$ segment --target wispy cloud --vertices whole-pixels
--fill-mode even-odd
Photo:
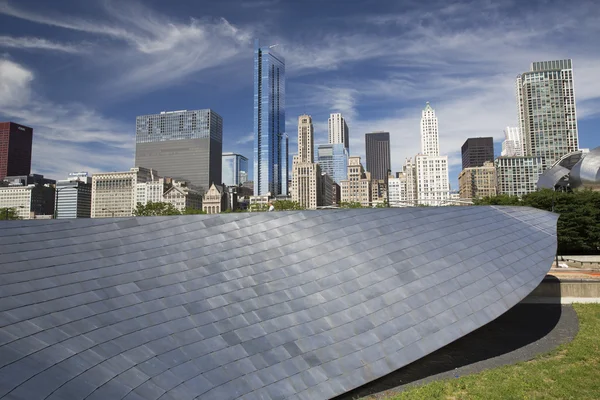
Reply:
[[[70,44],[64,44],[47,40],[42,38],[30,37],[20,37],[0,36],[0,47],[27,49],[33,49],[53,51],[68,53],[79,53],[84,51],[83,47]]]
[[[105,2],[105,10],[110,22],[93,21],[65,15],[44,14],[23,10],[5,1],[0,3],[0,13],[38,23],[113,39],[113,43],[97,50],[92,63],[104,71],[109,69],[111,78],[105,86],[106,92],[129,93],[155,89],[177,82],[193,74],[229,63],[240,57],[242,49],[249,49],[252,35],[249,30],[236,27],[223,18],[217,19],[191,19],[187,22],[178,21],[159,14],[137,2]]]
[[[252,143],[254,139],[254,132],[253,134],[252,132],[238,138],[234,143],[239,145]]]

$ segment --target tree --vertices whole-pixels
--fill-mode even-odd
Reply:
[[[387,200],[388,199],[384,199],[383,202],[378,203],[376,204],[376,208],[386,208],[388,207]]]
[[[162,202],[149,202],[145,205],[138,203],[134,213],[135,216],[158,216],[177,215],[181,215],[181,212],[170,203]]]
[[[340,208],[362,208],[362,204],[359,202],[340,202],[339,205]]]
[[[571,192],[554,191],[550,189],[543,189],[520,197],[514,196],[502,195],[473,200],[475,205],[505,205],[528,206],[548,211],[552,211],[554,203],[554,211],[560,215],[557,224],[558,254],[600,254],[600,192],[588,190],[582,190]]]
[[[0,208],[0,220],[15,220],[20,219],[17,213],[16,208]]]
[[[201,209],[191,208],[185,208],[183,214],[186,215],[207,214],[206,213],[206,212]]]
[[[298,210],[303,210],[306,209],[297,202],[289,200],[278,200],[273,202],[273,205],[276,211]]]

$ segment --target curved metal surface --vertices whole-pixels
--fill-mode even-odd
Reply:
[[[252,399],[326,399],[369,382],[426,355],[498,317],[530,293],[549,271],[556,247],[556,214],[524,207],[427,207],[233,214],[113,219],[11,221],[0,223],[0,397],[7,399]]]
[[[540,175],[536,184],[537,189],[542,189],[546,188],[549,189],[553,189],[563,180],[568,177],[570,172],[569,169],[563,167],[559,165],[556,165],[551,168],[545,171]]]
[[[590,150],[579,162],[575,164],[571,170],[570,175],[571,186],[575,188],[583,188],[600,189],[600,147]]]

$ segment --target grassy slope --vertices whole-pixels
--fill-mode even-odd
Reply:
[[[580,330],[573,342],[560,346],[552,352],[539,356],[533,360],[490,370],[481,373],[452,380],[439,381],[411,389],[389,398],[387,400],[429,399],[446,399],[450,400],[475,399],[489,400],[494,399],[578,399],[600,399],[600,304],[576,304],[574,307],[580,320]]]

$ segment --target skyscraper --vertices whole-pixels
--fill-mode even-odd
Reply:
[[[347,151],[349,153],[349,130],[346,122],[341,113],[331,113],[328,122],[328,144],[343,144]]]
[[[248,177],[248,159],[241,155],[233,153],[222,153],[222,183],[228,186],[237,186],[246,182]]]
[[[421,139],[421,154],[429,156],[439,156],[439,144],[438,121],[434,110],[427,101],[425,109],[422,110],[422,116],[420,125]]]
[[[378,132],[374,133],[369,133],[365,134],[366,164],[366,170],[371,173],[371,178],[375,180],[385,180],[390,169],[390,141],[389,132]]]
[[[212,183],[222,184],[222,138],[223,120],[218,114],[209,109],[189,111],[185,110],[165,112],[158,114],[140,116],[136,117],[136,143],[135,166],[159,171],[162,176],[187,181],[202,191],[206,191]]]
[[[260,48],[259,40],[255,40],[254,57],[254,196],[269,194],[274,195],[288,195],[288,139],[285,129],[285,60],[273,50],[273,46]]]
[[[32,138],[33,134],[33,129],[29,127],[11,122],[0,122],[0,182],[7,176],[26,176],[30,174],[31,170]]]
[[[421,127],[421,141],[422,147],[421,154],[417,155],[414,160],[414,170],[416,189],[416,201],[420,204],[435,206],[447,204],[449,197],[448,156],[439,156],[439,144],[438,121],[433,109],[427,101],[425,108],[422,110]]]
[[[538,62],[532,63],[530,71],[517,76],[516,83],[517,104],[523,152],[526,156],[542,157],[545,166],[550,166],[563,155],[578,150],[578,136],[572,62],[570,59]]]
[[[522,147],[522,142],[519,127],[507,127],[504,131],[505,139],[502,143],[502,149],[501,156],[507,156],[512,157],[519,156],[523,156]]]
[[[321,187],[321,171],[319,165],[313,162],[314,158],[313,154],[313,143],[314,131],[312,119],[309,115],[302,115],[298,117],[298,155],[293,157],[292,184],[291,196],[293,201],[298,202],[301,206],[311,209],[315,209],[322,204]]]
[[[461,148],[462,160],[462,168],[480,167],[484,165],[485,162],[493,162],[494,156],[493,137],[480,137],[478,138],[468,138],[462,146]]]
[[[322,172],[326,173],[340,186],[341,181],[347,179],[347,170],[349,158],[349,154],[347,148],[341,143],[337,143],[333,144],[322,144],[317,147],[317,161],[321,168]]]

